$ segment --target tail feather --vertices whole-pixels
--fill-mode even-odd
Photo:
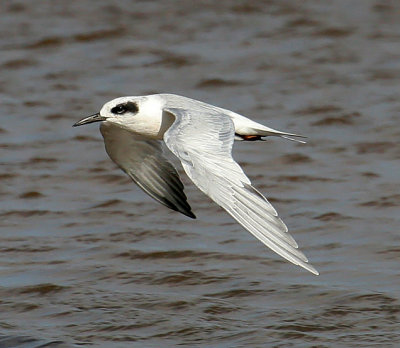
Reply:
[[[263,125],[257,122],[251,120],[241,115],[228,110],[222,110],[229,115],[234,123],[235,127],[235,139],[238,140],[254,141],[255,140],[263,140],[262,137],[277,136],[289,140],[301,143],[305,143],[306,142],[297,138],[307,138],[301,135],[290,133],[280,131]]]
[[[306,136],[290,133],[280,131],[267,127],[264,128],[266,129],[254,129],[257,135],[262,136],[276,136],[292,141],[302,143],[306,143],[306,141],[298,139],[296,138],[307,138]]]
[[[280,135],[280,137],[288,140],[304,144],[306,143],[306,141],[293,138],[292,139],[293,135],[289,136],[284,135]],[[303,136],[295,135],[298,137],[305,138],[307,137]]]

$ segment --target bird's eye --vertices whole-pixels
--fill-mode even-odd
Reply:
[[[125,106],[123,105],[125,104],[120,104],[116,106],[111,109],[111,112],[115,114],[124,114],[127,110]]]

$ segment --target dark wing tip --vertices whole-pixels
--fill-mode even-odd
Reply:
[[[144,190],[149,195],[160,203],[169,208],[193,219],[196,219],[196,217],[192,211],[191,207],[187,201],[186,196],[182,190],[179,195],[168,195],[170,194],[164,196],[157,194],[153,191],[149,189],[149,187],[135,180],[136,184]]]
[[[181,213],[184,215],[193,219],[196,219],[196,217],[194,213],[192,211],[190,206],[185,199],[185,201],[178,202],[181,204],[176,204],[168,200],[164,200],[163,202],[159,201],[163,204],[169,208],[176,211]]]
[[[191,217],[189,218],[195,219],[197,218],[193,212],[191,211],[180,211],[179,209],[179,213],[180,212],[186,216]]]

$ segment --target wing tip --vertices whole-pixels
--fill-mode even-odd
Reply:
[[[308,271],[312,273],[317,276],[321,275],[320,274],[318,270],[313,266],[310,264],[306,263],[304,264],[300,264],[300,266],[304,268]]]
[[[196,219],[197,218],[195,214],[192,211],[192,209],[188,202],[186,200],[184,201],[178,203],[180,204],[175,204],[171,202],[168,203],[170,204],[166,206],[170,208],[170,209],[174,210],[192,219]]]
[[[179,210],[179,212],[188,217],[193,219],[197,219],[196,215],[190,210],[191,211],[183,211]]]
[[[162,204],[163,204],[169,208],[186,216],[193,219],[197,219],[196,215],[192,212],[190,205],[185,201],[183,205],[179,204],[179,205],[173,203],[169,201],[162,202]]]

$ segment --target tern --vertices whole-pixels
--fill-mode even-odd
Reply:
[[[268,247],[287,260],[317,275],[318,271],[309,263],[307,258],[298,248],[298,244],[288,232],[288,228],[278,216],[277,212],[263,195],[253,187],[249,179],[232,156],[233,140],[248,141],[262,140],[271,135],[295,141],[303,142],[300,135],[279,131],[262,125],[232,111],[189,98],[172,94],[155,94],[144,96],[131,96],[116,98],[104,104],[100,111],[75,123],[73,127],[101,121],[100,130],[104,139],[106,151],[111,159],[145,192],[160,203],[191,218],[195,218],[184,191],[184,187],[174,166],[167,158],[162,142],[180,161],[185,172],[197,187],[231,215],[236,221]]]

